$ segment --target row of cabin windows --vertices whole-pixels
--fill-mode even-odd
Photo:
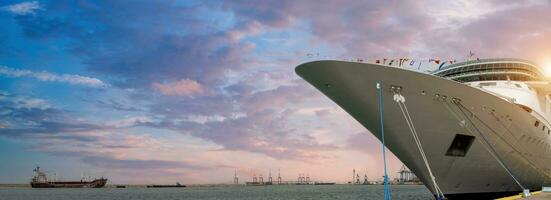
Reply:
[[[529,65],[517,63],[495,63],[491,64],[485,64],[473,65],[462,67],[460,67],[438,73],[438,75],[447,75],[452,74],[457,72],[461,72],[473,70],[488,69],[522,69],[532,71],[536,70],[534,69],[536,68],[530,65]]]
[[[550,135],[551,135],[551,130],[544,125],[542,127],[542,131],[543,131],[545,132],[547,128],[547,134]],[[535,121],[535,122],[534,126],[537,127],[539,127],[540,122],[539,121]]]
[[[534,68],[520,67],[499,67],[494,68],[486,67],[482,67],[479,65],[475,65],[477,66],[470,66],[455,68],[450,70],[444,71],[438,73],[436,74],[443,75],[448,75],[458,73],[473,71],[482,71],[480,70],[492,71],[505,70],[503,69],[510,70],[517,70],[528,71],[537,72]]]
[[[484,82],[477,84],[482,87],[495,86],[497,86],[497,82]],[[517,83],[512,84],[514,85],[518,88],[523,88],[523,86]],[[525,87],[530,90],[534,90],[534,89],[530,87]]]
[[[531,70],[514,68],[498,69],[478,69],[472,70],[461,68],[460,67],[459,71],[455,72],[438,73],[437,75],[447,77],[458,75],[460,75],[470,73],[474,73],[495,72],[510,73],[514,72],[518,72],[530,75],[534,77],[539,77],[541,76]]]
[[[481,75],[469,76],[458,78],[452,79],[459,82],[465,82],[484,81],[501,80],[522,81],[535,81],[536,79],[530,76],[523,75],[519,74],[489,74],[485,75]]]

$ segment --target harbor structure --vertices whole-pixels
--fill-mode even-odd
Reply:
[[[252,180],[252,181],[245,182],[246,185],[251,186],[257,186],[270,185],[273,183],[269,182],[264,182],[263,176],[264,175],[260,174],[253,173]]]
[[[306,175],[303,173],[299,173],[298,179],[296,180],[298,180],[296,184],[299,185],[309,185],[313,183],[310,180],[309,174],[308,176],[306,173]]]
[[[355,180],[356,174],[355,169],[353,169],[353,173],[351,182],[349,183],[354,184],[355,184]]]
[[[272,185],[273,183],[271,171],[271,169],[269,169],[269,175],[267,184]]]
[[[259,180],[259,178],[257,178],[256,174],[253,174],[252,179],[252,181],[245,182],[246,185],[252,186],[256,186],[263,185]]]
[[[310,173],[299,173],[297,178],[293,181],[284,181],[282,178],[280,169],[278,169],[277,182],[274,182],[274,177],[272,176],[271,169],[269,169],[268,172],[267,181],[263,181],[263,175],[254,173],[253,174],[251,178],[251,181],[245,182],[245,185],[250,186],[257,186],[280,185],[333,185],[337,184],[334,182],[330,182],[316,181],[308,174]],[[234,173],[234,177],[237,177],[236,173]]]
[[[239,180],[237,174],[237,169],[235,169],[234,174],[234,182],[232,182],[236,185],[240,184],[239,183]]]
[[[282,184],[282,178],[280,174],[280,169],[278,169],[278,178],[277,182],[278,184]]]
[[[419,184],[421,183],[419,179],[415,174],[404,165],[402,165],[402,166],[398,172],[399,176],[396,181],[398,185],[399,184]]]

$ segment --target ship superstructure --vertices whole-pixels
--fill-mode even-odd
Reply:
[[[549,121],[551,117],[551,84],[544,74],[544,70],[536,64],[526,60],[502,58],[500,59],[480,59],[438,66],[432,70],[417,70],[409,68],[366,63],[335,61],[318,61],[302,64],[295,69],[298,74],[334,101],[377,137],[381,140],[381,130],[378,104],[378,83],[381,91],[386,146],[436,195],[440,191],[449,199],[486,199],[519,192],[525,189],[537,190],[544,184],[551,182],[551,133]]]

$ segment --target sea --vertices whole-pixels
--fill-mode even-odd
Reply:
[[[384,187],[380,185],[275,185],[273,186],[230,186],[208,187],[166,188],[58,188],[54,189],[48,188],[0,188],[0,200],[105,200],[109,199],[116,200],[186,200],[190,199],[207,200],[326,200],[356,200],[360,199],[365,200],[383,200]],[[434,199],[425,186],[419,185],[391,185],[391,196],[393,200],[430,200]]]

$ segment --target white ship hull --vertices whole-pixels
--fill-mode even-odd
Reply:
[[[430,177],[402,113],[393,97],[390,86],[402,86],[401,93],[404,97],[420,140],[437,183],[447,198],[456,199],[486,198],[511,193],[517,193],[522,190],[514,180],[491,154],[481,136],[474,132],[469,132],[469,128],[477,127],[482,132],[502,161],[520,183],[526,188],[532,190],[540,190],[543,183],[550,183],[551,155],[549,135],[541,131],[541,127],[535,127],[534,123],[537,119],[521,107],[482,90],[450,80],[424,73],[373,64],[333,61],[319,61],[302,64],[295,69],[297,73],[344,109],[373,134],[380,139],[380,126],[376,82],[382,83],[385,139],[386,146],[409,168],[417,175],[431,192],[436,194]],[[474,141],[464,157],[447,156],[446,153],[457,134],[475,136]],[[466,109],[467,115],[463,115],[459,107],[450,100],[456,97]],[[473,127],[466,116],[472,120]],[[443,100],[442,96],[448,97]]]

